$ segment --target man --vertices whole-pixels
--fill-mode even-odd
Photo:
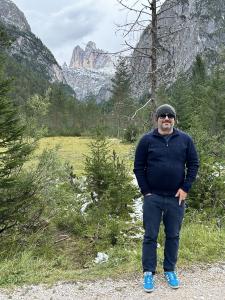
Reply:
[[[184,214],[185,205],[185,200],[193,182],[196,177],[199,164],[195,147],[190,136],[183,132],[174,128],[176,117],[176,112],[174,108],[167,103],[158,107],[155,114],[157,124],[157,128],[144,135],[141,139],[136,150],[134,165],[134,171],[141,191],[144,196],[143,213],[143,223],[145,231],[143,242],[142,261],[144,276],[144,291],[149,292],[154,291],[154,275],[156,270],[157,260],[156,249],[157,251],[157,239],[161,220],[162,218],[165,229],[165,239],[164,260],[163,265],[165,277],[170,287],[175,288],[179,288],[179,281],[175,272],[179,243],[179,234]]]

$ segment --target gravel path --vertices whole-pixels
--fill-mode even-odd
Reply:
[[[181,282],[181,287],[177,290],[173,290],[167,286],[163,277],[161,274],[156,275],[156,288],[154,292],[150,294],[145,293],[142,289],[142,279],[141,277],[117,280],[115,281],[110,279],[84,282],[64,283],[59,283],[49,287],[44,285],[32,286],[25,286],[10,292],[2,289],[0,291],[0,300],[6,300],[10,299],[19,300],[65,300],[114,299],[118,300],[121,299],[151,299],[158,300],[162,299],[171,300],[177,299],[178,300],[212,300],[225,300],[225,263],[210,265],[206,268],[194,267],[190,270],[180,270],[179,275]]]

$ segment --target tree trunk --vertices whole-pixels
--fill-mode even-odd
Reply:
[[[157,79],[157,19],[156,4],[157,0],[152,0],[150,3],[150,5],[152,13],[151,35],[152,40],[151,47],[151,77],[150,75],[151,81],[151,95],[153,107],[154,109],[156,106],[156,99]]]

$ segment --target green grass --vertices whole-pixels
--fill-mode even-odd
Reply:
[[[89,152],[88,144],[91,142],[91,138],[75,137],[47,137],[49,138],[44,138],[40,140],[39,145],[39,149],[38,147],[37,153],[41,153],[45,149],[51,149],[57,146],[59,147],[59,155],[62,161],[69,162],[74,168],[74,172],[78,175],[82,175],[84,168],[84,159],[85,161],[84,155],[87,155]],[[131,158],[134,145],[121,143],[121,141],[117,139],[109,139],[112,151],[115,150],[117,154],[119,154],[120,158],[127,162],[128,168],[132,168],[132,156]]]
[[[105,278],[109,277],[114,278],[129,277],[139,273],[141,276],[141,240],[135,243],[132,241],[126,241],[124,244],[113,247],[106,251],[109,256],[109,261],[106,263],[95,265],[90,257],[87,257],[88,263],[84,269],[77,268],[75,261],[76,259],[76,249],[71,245],[70,250],[67,244],[67,251],[59,251],[57,255],[51,258],[39,257],[35,256],[35,249],[30,249],[21,253],[17,253],[14,257],[2,260],[0,264],[0,285],[3,287],[8,287],[16,285],[44,283],[51,284],[58,281],[94,280],[98,278]],[[187,223],[183,225],[181,237],[179,256],[178,268],[185,268],[193,265],[216,262],[225,260],[225,229],[219,229],[213,225],[206,225],[198,223]],[[158,270],[162,273],[163,249],[162,243],[163,239],[163,232],[161,228],[159,239],[160,247],[158,250]],[[69,251],[73,252],[72,256],[68,256]],[[81,255],[78,250],[77,255]]]
[[[208,262],[209,263],[213,262],[217,260],[225,260],[225,229],[218,229],[215,225],[207,224],[209,225],[203,224],[196,224],[190,223],[192,224],[187,224],[184,227],[181,238],[180,265],[188,265],[191,263],[204,263]]]

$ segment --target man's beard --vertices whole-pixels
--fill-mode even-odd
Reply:
[[[171,131],[173,128],[173,124],[169,122],[164,122],[166,123],[162,123],[161,126],[160,125],[162,131]],[[166,124],[170,124],[166,126],[163,125]]]

